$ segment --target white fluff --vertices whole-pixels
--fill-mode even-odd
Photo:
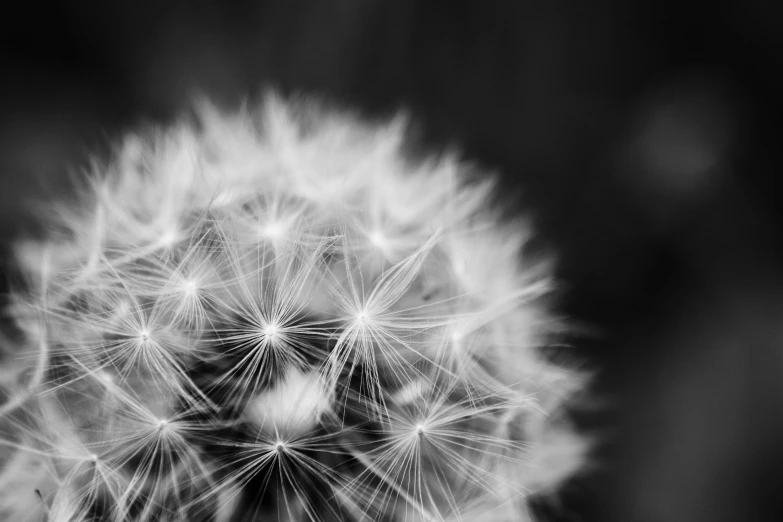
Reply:
[[[268,390],[265,390],[251,400],[245,415],[261,430],[269,435],[284,437],[314,429],[319,423],[322,416],[330,408],[330,398],[319,376],[313,373],[305,375],[293,367],[280,383]]]
[[[0,384],[13,399],[0,406],[0,444],[12,455],[2,461],[0,505],[15,521],[31,510],[50,511],[52,520],[87,519],[98,504],[110,520],[248,520],[251,513],[261,519],[525,520],[524,497],[531,491],[547,491],[579,467],[585,446],[565,422],[551,423],[547,419],[582,382],[578,375],[543,360],[537,351],[560,329],[542,300],[553,287],[548,263],[524,257],[531,231],[526,221],[501,222],[489,203],[495,187],[494,177],[467,165],[452,151],[415,162],[405,157],[406,117],[375,125],[313,101],[290,102],[270,94],[258,108],[227,114],[205,103],[197,124],[185,123],[124,138],[111,161],[96,165],[73,201],[54,201],[42,221],[50,233],[43,239],[20,242],[16,254],[28,282],[12,294],[12,312],[28,340],[5,357],[19,358]],[[19,472],[33,457],[50,465]],[[247,492],[247,488],[274,483],[279,490]],[[26,493],[38,489],[44,499],[39,507]],[[257,498],[259,503],[248,508],[240,498]],[[218,459],[206,448],[224,447]]]

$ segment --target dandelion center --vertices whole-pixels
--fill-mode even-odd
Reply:
[[[379,231],[374,231],[368,235],[369,239],[372,244],[380,248],[386,245],[386,239],[384,235]]]
[[[191,295],[195,293],[197,289],[197,284],[195,280],[189,279],[184,282],[183,287],[184,291],[186,294]]]
[[[179,235],[177,229],[170,229],[165,231],[162,235],[160,239],[160,243],[162,247],[167,248],[173,247],[178,241]]]
[[[261,231],[263,236],[270,238],[277,238],[281,237],[284,231],[283,226],[279,223],[270,223],[265,226]]]
[[[264,333],[266,337],[271,338],[275,337],[279,330],[278,326],[275,324],[268,324],[264,329]]]

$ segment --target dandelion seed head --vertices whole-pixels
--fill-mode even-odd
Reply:
[[[15,503],[13,491],[46,491],[42,506],[19,503],[9,519],[83,520],[108,512],[113,519],[147,522],[164,518],[298,520],[465,520],[480,512],[483,520],[523,520],[522,494],[549,491],[581,466],[586,445],[567,423],[550,416],[583,384],[577,373],[542,358],[539,349],[556,329],[543,297],[552,289],[550,265],[526,260],[530,224],[506,221],[493,209],[495,176],[481,175],[452,151],[416,161],[407,157],[405,117],[382,125],[308,101],[290,102],[269,94],[258,111],[247,106],[232,115],[204,104],[198,124],[184,122],[126,138],[113,162],[95,162],[94,172],[77,192],[80,202],[61,201],[41,220],[49,237],[25,240],[15,249],[27,283],[11,293],[11,313],[24,337],[10,367],[0,360],[0,385],[23,383],[0,407],[0,415],[16,433],[0,433],[0,445],[23,456],[0,470],[0,512]],[[249,507],[245,503],[262,483],[264,499]]]

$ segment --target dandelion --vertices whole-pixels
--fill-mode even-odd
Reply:
[[[453,150],[419,162],[405,158],[405,117],[376,125],[312,101],[286,101],[269,94],[259,108],[228,114],[204,103],[198,125],[181,122],[159,132],[126,137],[109,163],[99,164],[78,190],[78,202],[48,202],[52,209],[41,219],[46,235],[17,244],[19,279],[9,297],[8,313],[20,334],[0,340],[0,517],[11,520],[90,521],[300,520],[321,521],[515,521],[528,519],[528,496],[549,490],[580,468],[585,444],[556,414],[583,380],[575,371],[549,362],[539,352],[561,328],[544,303],[553,285],[548,262],[532,262],[526,252],[530,224],[504,221],[489,207],[495,179],[464,163]]]

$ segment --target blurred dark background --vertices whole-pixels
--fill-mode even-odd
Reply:
[[[3,14],[0,50],[0,231],[6,243],[29,227],[28,196],[66,188],[68,175],[86,165],[89,152],[105,150],[112,138],[145,122],[166,123],[186,109],[195,94],[206,94],[229,107],[271,85],[287,92],[320,93],[379,117],[404,106],[417,116],[423,142],[435,148],[457,143],[467,155],[498,171],[519,209],[532,216],[546,247],[559,253],[560,307],[583,332],[570,340],[569,356],[596,373],[592,405],[576,413],[581,428],[598,439],[591,473],[564,486],[557,502],[539,503],[546,520],[660,522],[774,520],[783,513],[783,382],[783,192],[779,189],[783,35],[780,18],[764,0],[696,2],[690,0],[582,1],[283,0],[247,2],[159,1],[109,2],[76,0],[43,5],[17,3]]]

